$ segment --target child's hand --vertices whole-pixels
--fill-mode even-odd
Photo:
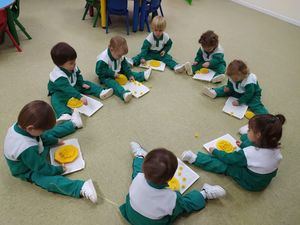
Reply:
[[[64,141],[60,139],[58,139],[58,141],[57,145],[62,146],[60,145],[64,145]]]
[[[141,58],[140,63],[144,65],[145,63],[146,65],[146,60],[144,59],[142,59]]]
[[[230,92],[230,89],[228,87],[224,87],[224,92],[226,93]]]
[[[86,97],[81,97],[81,99],[80,99],[83,103],[85,105],[89,104],[88,103]]]
[[[208,68],[210,64],[209,62],[206,62],[202,64],[203,67]]]
[[[239,102],[236,100],[232,102],[232,105],[235,106],[239,106]]]
[[[165,51],[161,51],[160,54],[162,56],[164,56],[165,55]]]
[[[241,144],[241,141],[237,140],[236,143],[236,144],[239,148]]]
[[[192,65],[194,65],[194,66],[198,64],[197,60],[196,62],[195,60]]]
[[[117,78],[120,76],[118,73],[115,73],[114,77]]]
[[[208,152],[208,153],[212,154],[212,153],[215,148],[213,147],[209,147]]]
[[[129,79],[129,81],[134,82],[135,80],[135,79],[132,75]]]
[[[89,85],[85,84],[84,84],[81,86],[85,89],[89,89],[91,87]]]
[[[65,164],[61,164],[62,168],[63,168],[63,172],[66,172],[67,168],[66,168]]]

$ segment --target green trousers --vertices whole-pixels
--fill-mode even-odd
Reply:
[[[226,66],[222,64],[219,65],[213,68],[208,68],[214,70],[216,73],[215,72],[214,77],[220,74],[224,74],[226,69]],[[201,69],[202,67],[203,69],[202,64],[203,63],[199,63],[196,65],[192,65],[192,69],[194,74],[195,74],[195,72]]]
[[[65,93],[61,92],[56,92],[51,95],[51,103],[54,110],[56,114],[57,119],[58,118],[63,114],[72,114],[72,109],[70,109],[67,105],[67,103],[69,99],[69,97],[67,97]],[[103,89],[102,87],[89,81],[84,81],[84,84],[86,84],[90,86],[90,88],[89,89],[85,89],[81,86],[75,86],[75,89],[81,93],[87,95],[91,95],[99,98],[99,96]]]
[[[163,56],[160,55],[160,53],[151,51],[149,51],[147,55],[144,57],[143,57],[146,61],[149,60],[153,59],[154,60],[158,60],[164,62],[170,69],[174,70],[174,67],[178,64],[177,62],[173,60],[172,56],[168,54],[166,54]],[[138,54],[138,55],[132,58],[134,65],[135,66],[141,65],[140,64],[140,60],[142,59],[142,55],[140,54]]]
[[[106,86],[113,89],[114,90],[114,94],[116,95],[124,101],[123,96],[125,92],[129,92],[129,91],[124,89],[115,79],[111,78],[100,78],[100,83],[102,83]],[[144,72],[132,72],[135,80],[141,82],[145,81],[144,76]],[[119,72],[122,73],[122,72],[123,71]]]
[[[253,96],[253,97],[247,104],[250,110],[256,115],[264,114],[268,114],[269,113],[268,111],[262,103],[261,100],[261,96],[259,95],[255,95],[257,96]],[[217,94],[217,97],[223,97],[230,96],[234,97],[239,98],[243,95],[234,91],[233,92],[229,94],[229,93],[224,92],[224,86],[221,87],[217,88],[214,88]]]
[[[80,180],[72,180],[60,175],[51,176],[47,176],[34,171],[30,171],[25,174],[21,174],[19,178],[24,179],[35,184],[48,191],[77,198],[80,198],[80,192],[83,185],[84,181]],[[46,131],[43,135],[47,137],[54,136],[52,137],[61,138],[76,131],[73,125],[70,121],[66,121],[57,125],[50,130]],[[45,148],[41,156],[47,158],[49,153],[50,147],[45,147]]]

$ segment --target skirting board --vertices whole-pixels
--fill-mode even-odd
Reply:
[[[243,0],[231,0],[231,1],[244,6],[255,10],[271,16],[284,21],[300,27],[300,20],[297,20],[280,14],[256,5],[250,3]]]

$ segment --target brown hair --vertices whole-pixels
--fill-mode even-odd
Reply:
[[[256,142],[257,147],[266,148],[276,148],[280,146],[279,142],[282,136],[282,126],[285,122],[286,121],[285,117],[281,114],[274,115],[268,114],[264,114],[266,115],[257,115],[250,119],[249,122],[249,129],[253,130],[254,133],[260,133],[261,135],[259,139],[257,144]]]
[[[213,32],[214,31],[209,30],[207,31],[201,35],[200,39],[198,41],[202,46],[203,47],[212,47],[216,48],[218,45],[219,44],[218,35]]]
[[[166,28],[166,21],[164,17],[160,16],[155,16],[152,20],[151,25],[152,29],[153,29],[157,28],[156,29],[164,31]]]
[[[229,65],[228,65],[226,73],[229,77],[235,74],[238,74],[244,78],[247,77],[250,72],[249,69],[245,63],[241,60],[234,59]]]
[[[118,50],[119,49],[123,51],[123,54],[127,54],[128,52],[128,46],[125,38],[124,38],[120,36],[115,36],[110,39],[109,48],[111,48],[115,50]]]
[[[53,46],[50,53],[51,55],[51,57],[55,65],[60,66],[61,66],[68,61],[73,60],[77,58],[77,54],[73,47],[72,47],[68,44],[64,42],[60,42]]]
[[[18,125],[23,129],[31,125],[36,129],[47,130],[52,128],[56,124],[56,120],[54,112],[51,106],[47,103],[43,101],[39,100],[36,100],[29,103],[24,106],[19,114],[18,119]]]
[[[176,171],[178,164],[178,162],[176,156],[170,151],[164,148],[157,148],[148,153],[145,158],[143,165],[143,170],[146,180],[159,185],[166,184],[174,175]]]

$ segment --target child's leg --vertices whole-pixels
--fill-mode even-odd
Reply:
[[[194,73],[202,68],[202,63],[198,63],[197,65],[192,65],[192,70],[194,74],[196,74]]]
[[[142,172],[142,166],[144,159],[143,157],[134,157],[132,167],[133,168],[132,175],[132,181],[136,176],[137,174]]]
[[[229,93],[224,91],[224,88],[227,86],[220,86],[222,87],[213,88],[214,91],[215,89],[216,95],[217,93],[216,97],[224,97],[229,96]]]
[[[168,54],[163,55],[165,56],[160,56],[160,59],[157,60],[160,60],[166,64],[170,69],[174,70],[174,67],[178,64],[177,62],[173,60],[172,56]]]
[[[72,114],[72,110],[66,105],[68,100],[69,99],[66,99],[65,95],[58,93],[53,93],[51,96],[51,104],[56,114],[57,119],[58,118],[63,114],[67,114],[71,115]]]
[[[216,72],[214,76],[215,77],[221,74],[224,74],[226,69],[226,65],[225,67],[223,64],[219,65],[215,68],[210,68]]]
[[[99,98],[101,91],[102,93],[103,88],[100,86],[92,82],[88,81],[84,81],[84,84],[86,84],[90,86],[90,87],[91,88],[87,89],[80,87],[80,88],[79,92],[83,94],[90,95],[94,96]]]
[[[260,99],[260,96],[255,96],[248,104],[250,110],[256,115],[264,114],[268,114],[269,113],[268,111],[262,103]]]
[[[58,193],[63,195],[72,196],[70,197],[80,198],[80,192],[82,187],[84,183],[84,181],[80,180],[71,180],[63,176],[47,176],[34,172],[32,172],[30,179],[32,182],[41,187],[44,189],[48,190],[50,192]]]
[[[146,61],[151,59],[154,58],[150,55],[152,54],[147,54],[147,55],[142,57],[141,53],[140,55],[139,53],[138,55],[132,58],[133,62],[134,67],[135,66],[139,66],[140,64],[141,59],[144,58]]]
[[[114,92],[115,96],[116,95],[123,100],[124,100],[123,97],[124,93],[129,92],[129,91],[124,89],[121,85],[114,80],[114,79],[109,78],[107,79],[103,79],[102,81],[107,87],[112,88],[113,88]]]
[[[145,81],[144,72],[132,72],[133,74],[133,76],[135,79],[136,80],[140,82],[141,82]]]
[[[216,173],[221,174],[225,174],[226,170],[227,170],[228,166],[227,164],[218,159],[213,156],[199,152],[198,151],[196,160],[193,164],[207,171]]]

